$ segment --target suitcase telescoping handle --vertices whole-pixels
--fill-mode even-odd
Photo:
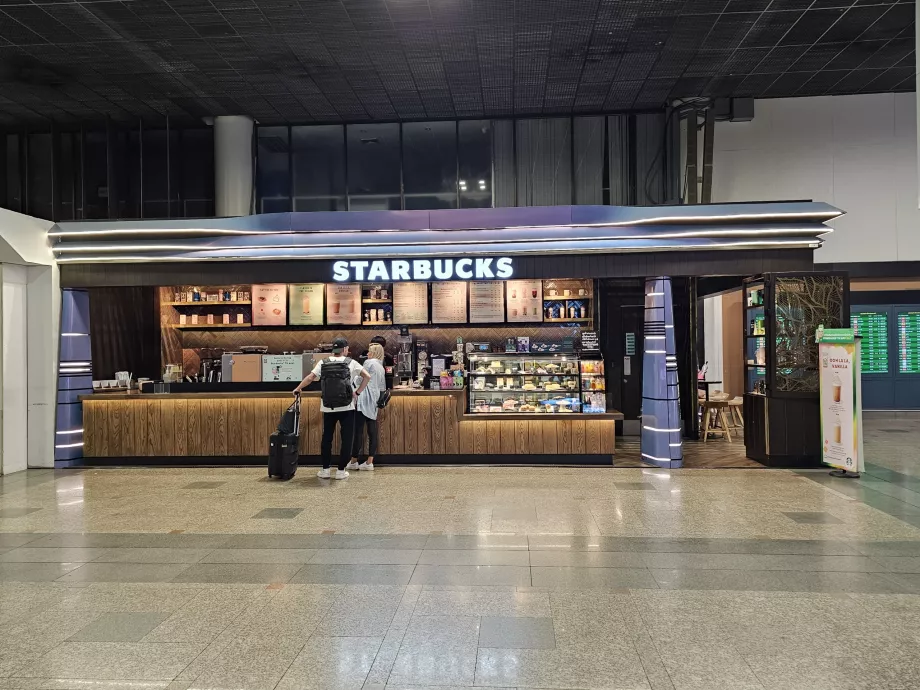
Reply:
[[[297,434],[299,433],[300,427],[299,421],[301,408],[301,393],[302,392],[298,391],[295,397],[294,406],[294,433]]]

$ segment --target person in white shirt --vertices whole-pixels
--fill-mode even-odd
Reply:
[[[375,469],[373,463],[378,447],[378,433],[377,418],[379,411],[377,404],[381,393],[386,388],[383,345],[376,343],[372,343],[369,348],[364,368],[370,376],[368,384],[358,398],[355,419],[354,443],[351,462],[347,465],[345,469],[357,469],[362,471]],[[368,454],[365,461],[359,464],[358,459],[363,447],[365,426],[367,430],[368,442]]]
[[[336,424],[340,424],[341,440],[338,465],[334,478],[338,480],[346,479],[349,475],[345,468],[353,445],[355,412],[355,404],[360,394],[365,390],[371,378],[370,374],[358,363],[348,357],[348,343],[344,337],[338,336],[333,341],[332,350],[333,354],[320,362],[293,391],[295,396],[299,395],[302,389],[319,379],[322,386],[320,410],[323,414],[323,431],[321,445],[323,468],[316,475],[323,480],[331,477],[331,469],[332,445]],[[355,381],[360,378],[360,382],[355,389]]]

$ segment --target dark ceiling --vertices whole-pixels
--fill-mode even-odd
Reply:
[[[0,0],[0,125],[47,118],[63,121],[170,117],[184,119],[223,114],[248,114],[262,122],[348,122],[601,112],[659,108],[671,98],[702,96],[775,97],[914,90],[914,3],[856,0],[83,0]]]

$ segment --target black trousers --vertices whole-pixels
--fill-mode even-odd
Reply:
[[[350,458],[349,454],[354,442],[354,425],[355,417],[358,413],[354,410],[336,412],[329,412],[323,413],[323,431],[321,443],[321,453],[324,470],[330,467],[332,458],[332,447],[336,424],[340,424],[341,441],[338,464],[338,470],[344,470]]]
[[[379,437],[377,420],[369,418],[359,411],[355,412],[355,422],[354,441],[352,453],[352,457],[357,458],[361,453],[363,447],[364,435],[364,430],[366,426],[368,437],[368,456],[376,456],[378,448]]]

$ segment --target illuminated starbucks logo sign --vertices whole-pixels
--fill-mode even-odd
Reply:
[[[503,257],[497,258],[423,259],[401,260],[359,260],[337,261],[333,263],[333,280],[340,282],[380,282],[507,279],[514,277],[513,258]]]

